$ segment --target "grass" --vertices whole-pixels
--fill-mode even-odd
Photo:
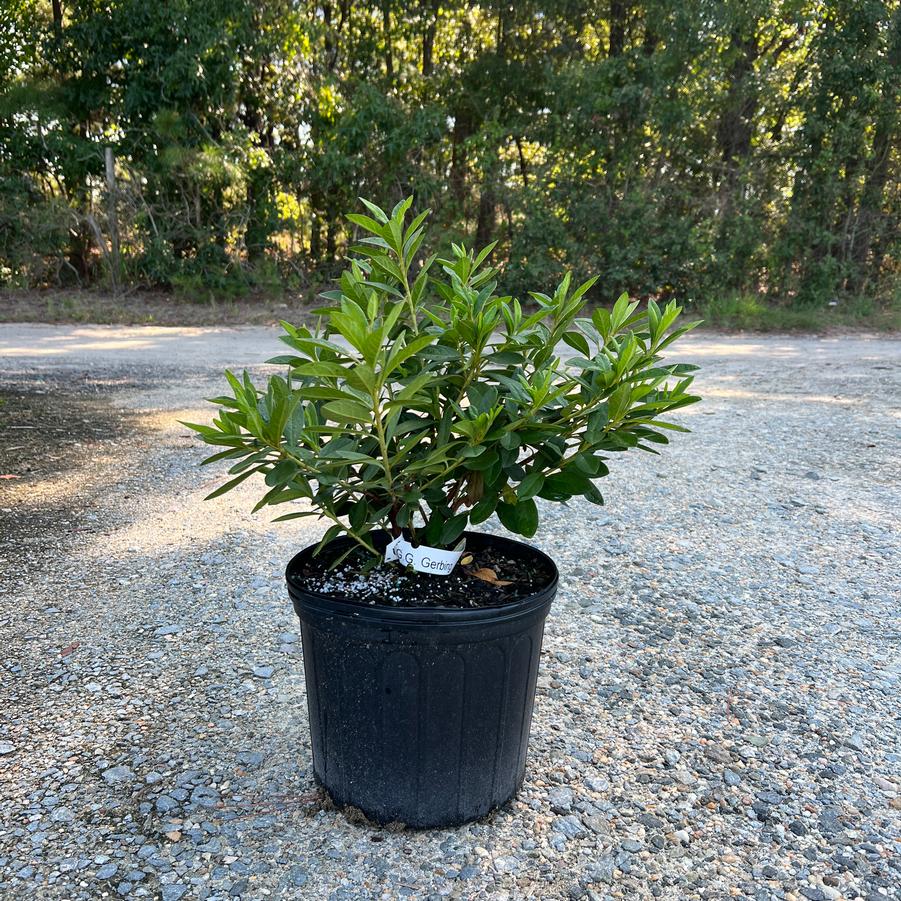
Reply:
[[[741,330],[764,332],[800,332],[817,334],[834,331],[859,330],[886,332],[901,331],[901,293],[896,297],[881,302],[870,298],[847,298],[835,301],[823,307],[792,307],[770,303],[756,295],[733,295],[689,304],[688,311],[703,319],[706,327],[730,331]]]

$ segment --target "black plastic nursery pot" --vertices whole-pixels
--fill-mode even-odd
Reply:
[[[315,775],[338,805],[353,805],[376,823],[401,822],[414,827],[453,826],[478,818],[514,797],[524,777],[545,617],[557,590],[558,574],[553,561],[536,549],[499,536],[467,532],[467,550],[516,548],[542,559],[553,575],[545,586],[529,596],[501,606],[476,608],[371,606],[331,598],[306,589],[301,574],[314,548],[304,549],[290,561],[286,571],[287,589],[300,619]],[[342,538],[334,546],[346,548],[350,539]]]

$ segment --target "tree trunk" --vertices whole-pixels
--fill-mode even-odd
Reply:
[[[384,52],[387,78],[389,83],[393,82],[394,74],[391,29],[391,17],[390,0],[382,0],[381,6],[382,12],[383,37],[385,49]]]
[[[869,261],[881,232],[884,219],[884,196],[890,173],[893,147],[897,141],[898,108],[901,91],[901,9],[897,9],[892,21],[886,63],[887,70],[882,88],[881,107],[878,113],[864,187],[860,199],[852,251],[854,270],[852,277],[852,286],[859,291],[863,289],[871,271],[877,267],[878,260]]]
[[[518,136],[514,139],[517,150],[521,174],[524,188],[528,188],[528,173],[527,164],[525,159],[524,150],[521,139]]]
[[[475,242],[476,248],[481,248],[492,242],[495,225],[496,205],[492,175],[488,175],[483,185],[480,195]]]
[[[327,218],[326,229],[326,262],[330,263],[333,262],[336,256],[336,239],[337,221],[338,217],[333,203],[329,203],[326,214]]]
[[[331,72],[336,69],[340,50],[340,37],[350,13],[351,0],[342,0],[339,4],[339,16],[337,24],[333,25],[333,3],[325,2],[321,6],[324,29],[324,51],[326,69]]]
[[[111,275],[114,294],[118,294],[121,288],[120,246],[119,237],[117,200],[117,187],[115,171],[115,161],[112,147],[105,147],[105,171],[107,190],[108,228],[110,239],[110,253]]]
[[[310,256],[313,264],[318,264],[322,256],[321,210],[323,205],[321,195],[315,193],[310,197],[311,211],[310,234]]]
[[[503,59],[506,55],[506,49],[511,21],[512,15],[515,10],[514,5],[506,0],[501,0],[498,9],[498,17],[496,25],[496,54]]]
[[[718,186],[718,198],[719,216],[724,225],[721,233],[725,231],[734,211],[740,186],[741,173],[751,153],[754,123],[758,100],[756,90],[752,83],[755,63],[760,53],[757,33],[750,36],[743,34],[737,26],[731,31],[729,51],[732,59],[726,74],[728,86],[724,106],[717,125],[716,135],[722,161],[722,170]]]
[[[465,198],[466,190],[466,179],[468,160],[467,148],[465,143],[473,132],[473,125],[471,116],[468,110],[460,109],[454,117],[454,124],[452,134],[452,152],[450,178],[449,178],[452,194],[457,201],[462,204]]]
[[[608,53],[609,57],[614,58],[621,56],[624,50],[625,44],[626,21],[628,5],[626,0],[610,0],[609,13],[609,40]]]
[[[268,232],[265,221],[267,209],[267,189],[263,181],[264,175],[258,169],[248,173],[246,187],[245,201],[247,209],[247,219],[245,227],[244,242],[249,264],[256,264],[263,256],[268,237]]]
[[[660,38],[650,23],[645,23],[642,45],[642,52],[646,57],[650,57],[655,51],[659,43]]]
[[[433,53],[438,15],[438,0],[425,0],[422,5],[422,11],[423,17],[426,21],[422,44],[422,59],[421,63],[422,75],[427,77],[431,75],[433,70]]]
[[[244,243],[248,261],[252,265],[262,259],[270,238],[269,221],[269,210],[271,187],[271,177],[268,169],[264,167],[256,167],[247,172],[245,203],[247,210],[247,217],[244,234]],[[243,97],[244,112],[243,121],[249,132],[256,135],[260,147],[270,151],[275,143],[271,125],[267,129],[261,109],[259,97],[264,93],[266,86],[265,72],[269,60],[261,61],[257,68],[256,80],[260,90],[249,89]]]

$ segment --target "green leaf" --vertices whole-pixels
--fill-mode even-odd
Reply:
[[[261,467],[257,466],[242,473],[235,478],[225,483],[206,496],[204,500],[210,500],[219,496],[231,490],[261,469]]]
[[[574,331],[569,331],[562,334],[562,341],[585,356],[590,356],[590,347],[585,337],[581,333]]]
[[[370,210],[380,223],[388,223],[388,216],[382,209],[370,201],[363,198],[359,198],[365,207]]]
[[[592,321],[605,343],[612,331],[612,323],[610,314],[608,310],[601,308],[597,308],[592,311]]]
[[[493,495],[488,495],[479,500],[469,512],[469,520],[472,525],[477,525],[489,519],[494,513],[499,499]]]
[[[467,470],[483,472],[487,470],[500,461],[497,452],[493,449],[486,449],[482,448],[477,456],[473,459],[467,459],[465,466]]]
[[[265,482],[268,486],[273,487],[282,485],[288,482],[294,476],[298,469],[297,464],[289,460],[282,460],[273,467],[265,476]]]
[[[348,369],[338,363],[332,362],[315,361],[301,364],[292,369],[292,376],[300,377],[335,378],[346,378],[348,373]]]
[[[441,529],[440,538],[441,545],[449,545],[453,543],[462,535],[468,523],[469,515],[466,511],[455,515],[446,521]]]
[[[501,501],[497,506],[496,512],[499,519],[506,529],[514,533],[527,537],[532,537],[537,531],[539,520],[537,506],[534,500],[528,499],[519,501],[515,504],[511,504]]]
[[[420,355],[425,359],[443,362],[460,359],[460,354],[457,349],[443,345],[438,344],[434,344],[425,348],[420,351]]]
[[[404,346],[397,346],[397,343],[391,354],[385,367],[385,372],[390,373],[395,370],[411,357],[419,353],[435,341],[435,336],[429,334],[416,337]]]
[[[345,217],[354,224],[373,234],[383,237],[383,227],[380,223],[368,216],[361,214],[356,214],[350,213]]]
[[[627,384],[621,384],[613,393],[608,400],[609,414],[610,421],[617,422],[623,417],[628,410],[631,398],[631,386]]]
[[[322,515],[316,510],[306,510],[304,511],[299,511],[281,515],[272,520],[273,523],[283,522],[306,517]]]
[[[565,500],[571,497],[583,494],[591,488],[591,481],[586,475],[574,469],[568,468],[560,472],[547,476],[539,494],[540,497],[551,500]]]
[[[543,473],[539,472],[531,472],[520,483],[516,488],[518,500],[525,500],[538,495],[545,481],[545,477]]]
[[[330,417],[339,421],[348,420],[363,423],[367,423],[372,422],[373,412],[369,407],[358,401],[342,400],[327,402],[323,407],[323,412],[327,413]]]

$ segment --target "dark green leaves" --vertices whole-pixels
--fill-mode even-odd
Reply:
[[[539,522],[538,510],[534,500],[521,500],[514,504],[509,504],[502,501],[498,503],[496,511],[498,517],[502,524],[510,531],[525,537],[531,537],[536,533]]]
[[[698,400],[689,393],[694,366],[662,363],[658,350],[681,333],[678,306],[649,304],[645,310],[622,295],[611,310],[595,309],[590,318],[581,315],[592,280],[573,290],[568,276],[552,295],[535,293],[536,312],[526,316],[517,301],[497,295],[487,250],[477,254],[456,244],[450,257],[412,269],[424,228],[424,214],[407,223],[408,200],[388,213],[372,204],[348,219],[364,235],[355,262],[344,272],[317,331],[285,325],[285,341],[295,353],[279,360],[289,367],[289,377],[273,376],[259,389],[247,374],[225,373],[232,394],[213,399],[220,410],[212,425],[190,425],[204,441],[222,449],[208,461],[229,460],[231,479],[210,495],[225,493],[261,471],[267,488],[257,505],[301,504],[279,519],[317,515],[328,523],[327,539],[345,532],[369,548],[372,529],[404,530],[416,541],[449,548],[470,524],[476,526],[495,514],[511,532],[531,538],[540,524],[537,499],[562,503],[576,497],[603,504],[595,479],[607,476],[606,454],[636,447],[649,450],[666,442],[664,432],[683,427],[660,418]],[[563,363],[558,350],[563,344],[577,355]]]

